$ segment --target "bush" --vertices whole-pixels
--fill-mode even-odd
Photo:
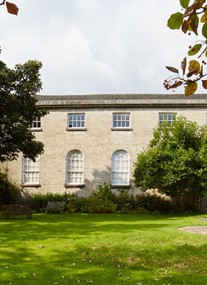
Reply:
[[[171,203],[172,201],[170,197],[165,194],[161,194],[157,189],[148,189],[145,193],[145,195],[137,197],[138,203],[139,205],[150,212],[167,213],[169,213],[172,205]]]
[[[78,196],[74,194],[70,196],[69,201],[66,206],[69,212],[73,212],[92,213],[112,213],[116,211],[117,207],[117,206],[114,201],[115,201],[115,196],[112,192],[110,187],[106,184],[105,183],[99,187],[98,191],[96,191],[92,192],[90,196],[88,198],[78,197]]]
[[[77,194],[71,194],[69,198],[68,196],[66,207],[66,209],[71,213],[83,213],[87,212],[86,209],[87,209],[88,199],[83,197],[78,197]]]
[[[65,194],[52,193],[42,194],[40,193],[36,194],[32,194],[26,199],[31,208],[37,212],[45,211],[46,206],[48,201],[65,202],[65,210],[71,213],[112,213],[118,211],[125,213],[133,211],[139,213],[153,212],[168,213],[170,210],[171,204],[171,200],[168,196],[161,194],[155,189],[146,190],[145,195],[141,196],[134,197],[133,195],[129,195],[128,191],[120,188],[118,195],[115,195],[112,191],[109,185],[105,183],[101,185],[97,191],[92,192],[90,196],[86,198],[84,197],[78,197],[77,194],[63,193]]]
[[[171,200],[168,196],[161,194],[155,189],[146,190],[145,195],[141,196],[134,197],[133,195],[129,195],[128,191],[120,188],[118,195],[115,195],[112,191],[109,185],[105,183],[96,191],[92,192],[88,198],[79,197],[75,194],[72,194],[68,199],[67,207],[66,207],[68,211],[73,213],[77,212],[88,213],[112,213],[118,211],[125,213],[129,212],[146,213],[150,212],[169,213],[171,206]]]
[[[68,202],[69,197],[70,199],[71,194],[63,193],[65,194],[53,193],[48,193],[44,194],[40,193],[35,193],[37,194],[30,194],[27,198],[27,202],[30,207],[37,212],[44,212],[47,205],[48,201],[59,202],[65,202],[65,206]]]
[[[87,205],[89,206],[88,211],[90,213],[112,213],[116,211],[117,207],[117,206],[115,203],[115,194],[113,194],[111,188],[105,183],[99,187],[98,191],[93,191],[88,200],[89,204]]]
[[[137,207],[137,202],[134,196],[133,195],[129,195],[128,190],[122,189],[118,189],[119,192],[115,199],[117,206],[117,210],[123,212],[127,212],[133,210],[135,210]]]

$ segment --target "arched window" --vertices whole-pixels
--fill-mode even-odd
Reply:
[[[112,156],[112,171],[111,184],[114,185],[121,185],[119,186],[129,185],[130,177],[130,159],[129,155],[126,151],[122,150],[117,150],[119,151],[114,152]]]
[[[39,158],[38,156],[34,162],[32,159],[25,157],[23,157],[23,167],[22,180],[23,184],[26,184],[35,185],[39,184]]]
[[[78,150],[72,150],[67,154],[66,163],[66,184],[78,185],[83,184],[84,180],[84,158],[82,153]]]

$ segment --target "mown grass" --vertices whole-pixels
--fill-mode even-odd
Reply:
[[[72,214],[56,215],[34,214],[32,220],[28,220],[23,217],[9,220],[0,219],[0,284],[21,285],[37,285],[42,284],[46,285],[103,284],[119,285],[123,284],[136,285],[154,284],[161,285],[176,285],[180,284],[193,285],[207,285],[207,236],[179,231],[178,227],[193,225],[207,225],[201,218],[206,216],[181,216],[159,215],[117,214],[98,215],[92,214]]]

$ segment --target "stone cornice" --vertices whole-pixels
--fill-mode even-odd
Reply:
[[[38,100],[37,104],[41,107],[50,109],[53,108],[80,108],[78,109],[87,108],[138,108],[155,108],[159,107],[164,108],[200,108],[207,108],[207,95],[203,94],[196,94],[190,97],[186,97],[182,94],[172,94],[168,95],[164,94],[116,94],[112,95],[104,94],[102,95],[86,95],[52,96],[37,96]]]

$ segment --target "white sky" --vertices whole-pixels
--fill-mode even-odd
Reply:
[[[41,94],[50,95],[90,94],[135,93],[171,93],[163,88],[163,80],[171,74],[165,68],[165,64],[179,68],[181,60],[185,57],[187,48],[194,39],[177,30],[173,31],[167,28],[167,20],[172,13],[180,11],[179,0],[61,0],[57,1],[47,0],[10,0],[19,6],[19,15],[15,16],[7,13],[5,7],[0,6],[1,44],[2,52],[0,57],[8,66],[13,68],[15,64],[25,62],[30,59],[40,60],[43,64],[41,75],[43,86]],[[181,88],[178,92],[182,92]]]

